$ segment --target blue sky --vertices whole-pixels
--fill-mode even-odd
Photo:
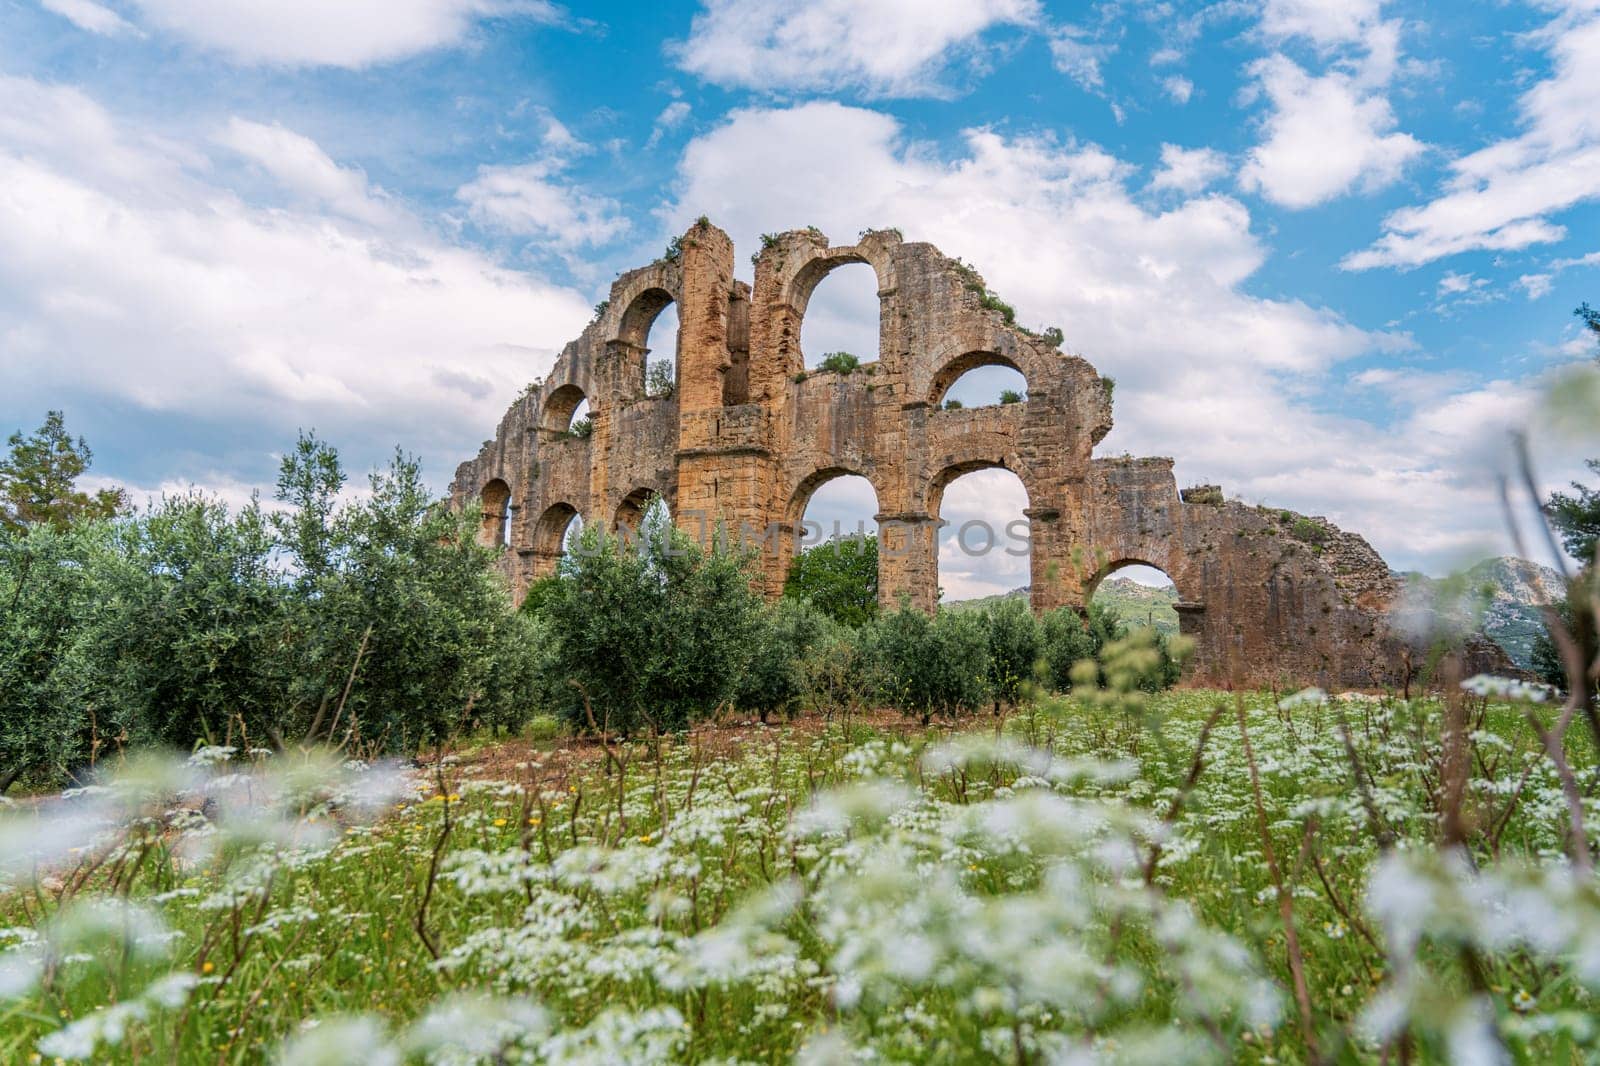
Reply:
[[[1028,323],[1060,325],[1071,348],[1117,379],[1117,427],[1101,452],[1176,455],[1180,482],[1219,481],[1230,494],[1325,515],[1366,534],[1395,566],[1439,570],[1499,545],[1491,479],[1505,428],[1524,420],[1552,371],[1588,355],[1569,312],[1580,300],[1600,301],[1600,0],[1465,4],[1308,0],[1050,5],[1027,0],[563,5],[518,0],[0,0],[0,429],[31,428],[54,406],[97,448],[96,474],[146,496],[194,483],[238,501],[272,480],[277,454],[306,426],[334,440],[359,472],[400,444],[418,453],[441,491],[527,380],[542,373],[619,271],[654,257],[672,234],[706,213],[748,251],[762,232],[815,224],[840,241],[868,226],[896,226],[976,265]],[[806,350],[871,348],[873,300],[842,271],[818,290]],[[951,487],[946,516],[1021,510],[1016,488],[997,473]],[[975,594],[1022,583],[1003,563],[947,564],[946,584]],[[1548,461],[1552,482],[1577,471],[1565,452]],[[830,508],[871,507],[841,488]],[[968,384],[971,403],[997,384]]]

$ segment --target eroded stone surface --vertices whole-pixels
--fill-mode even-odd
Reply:
[[[458,468],[451,496],[456,506],[484,502],[484,542],[509,544],[503,564],[519,597],[531,581],[554,570],[570,517],[632,525],[652,493],[663,496],[675,521],[696,534],[720,524],[756,537],[777,528],[762,553],[762,580],[769,595],[779,593],[807,502],[820,484],[847,473],[868,479],[880,503],[880,596],[932,609],[937,596],[936,527],[945,486],[968,471],[1001,466],[1017,475],[1028,493],[1031,537],[1031,600],[1036,610],[1085,605],[1103,576],[1129,562],[1162,568],[1179,589],[1181,629],[1197,642],[1191,676],[1206,683],[1371,686],[1398,681],[1398,642],[1384,622],[1399,586],[1368,542],[1323,520],[1228,501],[1216,485],[1178,491],[1169,458],[1093,458],[1092,451],[1112,427],[1111,386],[1088,362],[1005,322],[1000,311],[984,308],[982,278],[927,243],[905,243],[896,231],[870,231],[855,245],[834,247],[816,230],[791,231],[763,243],[752,287],[733,279],[734,247],[726,234],[702,219],[682,237],[678,254],[620,276],[600,314],[560,355],[550,375],[513,404],[477,457]],[[877,275],[881,314],[878,359],[849,374],[805,370],[799,331],[812,292],[829,271],[845,263],[868,263]],[[963,372],[984,365],[1012,366],[1028,379],[1024,403],[959,410],[942,409],[943,393]],[[677,390],[668,399],[645,396],[646,340],[651,322],[671,302],[680,319]],[[579,398],[588,398],[594,430],[586,438],[565,431]]]

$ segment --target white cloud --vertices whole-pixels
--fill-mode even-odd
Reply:
[[[545,245],[563,251],[604,244],[624,234],[631,226],[617,200],[588,193],[559,177],[566,164],[557,157],[520,165],[480,167],[476,179],[457,190],[457,198],[467,206],[470,216],[481,225],[511,234],[535,239]]]
[[[1470,292],[1476,286],[1481,286],[1487,284],[1485,280],[1475,278],[1471,273],[1464,274],[1452,272],[1448,272],[1438,281],[1437,294],[1441,296]]]
[[[1228,158],[1222,152],[1209,148],[1187,149],[1165,142],[1161,147],[1161,165],[1151,181],[1151,189],[1172,190],[1191,195],[1200,191],[1227,174],[1229,170]]]
[[[1396,119],[1386,97],[1365,90],[1358,77],[1337,71],[1314,77],[1284,55],[1271,55],[1251,65],[1250,73],[1273,106],[1263,125],[1264,141],[1251,150],[1239,176],[1241,186],[1287,208],[1306,208],[1332,200],[1358,186],[1369,192],[1398,180],[1405,166],[1423,150],[1423,145],[1408,133],[1395,131]]]
[[[1180,483],[1219,481],[1230,495],[1320,513],[1367,535],[1398,565],[1439,565],[1500,535],[1489,458],[1530,402],[1532,383],[1503,381],[1475,386],[1432,380],[1438,402],[1424,410],[1395,399],[1392,417],[1378,423],[1323,408],[1339,390],[1335,371],[1348,360],[1408,349],[1408,339],[1358,328],[1327,309],[1251,295],[1245,287],[1265,258],[1244,204],[1223,195],[1201,195],[1160,209],[1140,203],[1128,188],[1138,171],[1096,147],[972,129],[954,158],[907,138],[895,118],[828,102],[788,109],[746,109],[691,142],[683,155],[676,202],[664,214],[673,230],[705,212],[744,248],[758,247],[759,234],[812,223],[841,240],[868,226],[900,226],[911,240],[928,240],[976,265],[1026,324],[1062,326],[1069,345],[1117,380],[1117,426],[1099,452],[1176,455]]]
[[[222,53],[239,62],[296,66],[366,67],[461,43],[481,20],[496,18],[526,18],[547,22],[559,20],[559,10],[545,0],[245,0],[133,0],[147,21],[196,45]]]
[[[287,190],[311,204],[327,208],[352,219],[373,224],[393,224],[402,218],[381,192],[370,188],[365,175],[359,168],[339,166],[311,139],[276,124],[263,124],[234,116],[217,136],[218,142],[251,160],[272,176]]]
[[[184,434],[225,433],[215,451],[233,450],[250,426],[283,443],[310,425],[334,438],[403,443],[425,455],[434,484],[442,485],[458,460],[468,457],[522,385],[548,367],[559,347],[590,317],[585,298],[433,237],[419,221],[375,228],[359,220],[363,182],[292,131],[247,122],[231,123],[223,135],[239,150],[270,156],[273,144],[285,149],[274,175],[316,202],[290,207],[258,207],[221,182],[204,142],[180,143],[146,134],[74,90],[0,78],[0,164],[0,360],[7,368],[7,389],[20,403],[112,409],[161,424],[160,438],[175,449],[211,450]]]
[[[1098,43],[1090,39],[1087,30],[1071,25],[1063,25],[1056,28],[1050,36],[1050,47],[1053,64],[1058,71],[1066,74],[1085,91],[1098,92],[1104,87],[1104,78],[1100,63],[1114,51],[1114,46]]]
[[[687,102],[679,100],[668,104],[659,114],[654,123],[646,145],[647,150],[656,147],[665,134],[679,127],[690,116],[691,108]]]
[[[694,17],[688,39],[670,46],[680,68],[721,86],[768,90],[833,91],[851,87],[889,96],[944,95],[940,80],[955,57],[981,52],[983,33],[1000,25],[1030,26],[1039,18],[1038,0],[826,0],[797,6],[785,0],[706,0],[705,10]]]
[[[1165,94],[1176,103],[1180,105],[1187,104],[1193,95],[1194,85],[1192,81],[1186,77],[1175,75],[1162,80],[1162,87]]]
[[[41,5],[46,9],[67,19],[82,30],[105,36],[112,36],[125,33],[136,33],[136,29],[115,11],[93,0],[40,0]]]
[[[1379,20],[1382,0],[1267,0],[1262,10],[1260,29],[1267,36],[1278,39],[1302,37],[1323,48],[1361,41]]]
[[[1524,289],[1530,300],[1537,300],[1548,294],[1553,288],[1552,274],[1528,274],[1520,275],[1517,281],[1518,286]]]
[[[1431,202],[1394,211],[1383,221],[1384,234],[1366,249],[1347,256],[1342,265],[1351,270],[1385,266],[1411,267],[1469,250],[1510,250],[1562,239],[1567,231],[1551,217],[1600,194],[1600,13],[1592,3],[1575,4],[1530,38],[1546,46],[1554,70],[1519,97],[1518,109],[1523,131],[1518,137],[1503,139],[1453,161],[1442,192]]]

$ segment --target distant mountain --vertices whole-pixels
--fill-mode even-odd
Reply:
[[[1531,669],[1533,641],[1544,630],[1539,605],[1558,602],[1565,596],[1559,573],[1550,567],[1512,557],[1498,557],[1482,561],[1459,575],[1439,580],[1413,571],[1398,575],[1403,582],[1402,603],[1396,615],[1402,625],[1420,632],[1436,618],[1455,631],[1478,630],[1501,646],[1519,668]]]
[[[1111,577],[1103,581],[1096,590],[1094,601],[1114,610],[1118,617],[1131,624],[1152,624],[1162,633],[1170,635],[1178,633],[1178,619],[1174,604],[1179,600],[1174,586],[1153,587],[1125,578]],[[955,610],[981,609],[1007,598],[1027,598],[1029,587],[1021,587],[1002,594],[946,603],[946,607]]]

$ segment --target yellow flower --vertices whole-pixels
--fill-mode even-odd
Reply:
[[[209,974],[215,970],[215,964],[209,960],[202,964],[202,973]]]
[[[496,818],[492,824],[496,827],[504,827],[507,823],[507,819],[502,817],[503,818]]]

